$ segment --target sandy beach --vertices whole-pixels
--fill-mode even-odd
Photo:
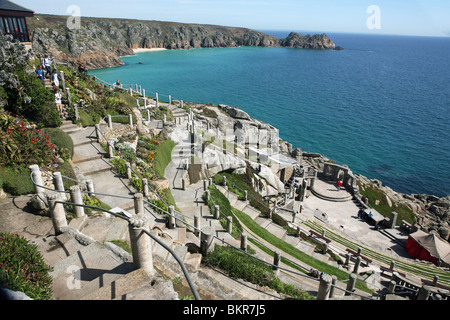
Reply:
[[[137,48],[133,49],[133,51],[135,54],[137,53],[148,52],[155,51],[159,51],[168,50],[165,48]]]

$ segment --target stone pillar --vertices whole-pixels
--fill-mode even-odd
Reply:
[[[356,262],[355,263],[353,272],[356,274],[357,274],[361,263],[361,258],[359,255],[356,259]]]
[[[56,190],[60,191],[60,197],[62,200],[66,200],[67,198],[65,192],[64,186],[61,173],[59,172],[55,172],[53,175],[53,182]]]
[[[83,201],[81,191],[78,185],[73,185],[75,186],[70,187],[70,190],[71,202],[76,204],[83,205]],[[74,205],[73,208],[76,217],[79,218],[85,216],[84,207]]]
[[[232,234],[232,226],[233,226],[232,222],[232,218],[233,217],[229,216],[227,218],[227,233]]]
[[[95,130],[96,140],[98,144],[100,141],[100,129],[98,124],[96,124],[95,126]]]
[[[215,205],[214,208],[214,217],[215,219],[219,219],[220,217],[220,209],[219,205]]]
[[[248,199],[248,191],[246,190],[244,190],[244,201],[247,201]]]
[[[151,121],[150,112],[147,108],[146,113],[147,111],[147,120],[150,121]]]
[[[31,175],[33,179],[34,183],[35,189],[36,194],[43,194],[45,191],[46,190],[42,187],[43,185],[42,175],[38,165],[35,164],[35,165],[28,166],[31,171]]]
[[[168,209],[169,209],[169,218],[168,216],[169,221],[168,226],[169,224],[169,229],[175,229],[176,225],[175,217],[174,212],[174,206],[170,205]]]
[[[350,296],[352,291],[354,291],[357,278],[357,274],[353,273],[349,275],[349,282],[348,280],[346,290],[347,292],[345,294],[346,296]]]
[[[425,285],[423,285],[419,290],[417,298],[417,300],[428,300],[431,294],[431,288],[429,286]]]
[[[130,127],[133,127],[133,119],[132,114],[129,114],[129,123]]]
[[[47,199],[49,207],[52,220],[53,226],[55,230],[55,234],[58,235],[62,233],[62,228],[66,227],[67,225],[67,221],[63,204],[58,202],[56,202],[60,200],[57,194],[48,194]]]
[[[247,249],[248,235],[243,233],[242,232],[241,237],[240,249],[246,252],[247,252]]]
[[[88,191],[88,195],[91,197],[95,196],[95,190],[93,180],[89,179],[87,180],[86,181],[86,186]]]
[[[226,176],[223,176],[223,185],[226,189],[227,187],[227,180]]]
[[[69,106],[71,106],[72,108],[73,105],[71,97],[70,88],[66,88],[67,100],[68,98]]]
[[[194,232],[195,236],[197,236],[198,237],[200,233],[200,217],[199,215],[195,215],[194,218],[194,228],[195,226]]]
[[[319,284],[319,288],[318,293],[317,300],[327,300],[329,299],[330,291],[331,291],[332,277],[329,275],[324,275],[321,279]]]
[[[112,120],[111,115],[108,115],[107,118],[108,124],[108,128],[111,129],[112,129]]]
[[[200,246],[202,255],[206,255],[210,252],[214,251],[215,244],[214,243],[214,230],[210,227],[206,227],[202,229],[200,242]]]
[[[392,280],[389,283],[389,285],[387,291],[389,294],[393,294],[395,291],[396,286],[396,282]]]
[[[172,103],[171,95],[168,96],[169,101],[169,105],[173,104]]]
[[[390,229],[395,228],[397,220],[398,214],[399,213],[393,212],[392,212],[391,217],[391,221],[390,228],[392,228]]]
[[[181,186],[182,190],[186,190],[186,182],[185,178],[182,178],[181,180],[182,188]]]
[[[329,298],[333,298],[334,297],[335,289],[336,284],[338,279],[337,280],[337,276],[333,275],[331,276],[332,280],[329,296]]]
[[[148,228],[148,227],[144,219],[141,219],[141,215],[137,215],[129,220],[129,226],[130,244],[131,246],[133,259],[134,269],[142,269],[148,273],[152,275],[155,271],[153,265],[153,261],[151,245],[151,240],[147,234],[142,230]],[[139,208],[135,208],[137,213],[139,212]],[[135,203],[136,205],[136,198]]]
[[[158,93],[156,92],[155,94],[156,108],[160,107],[159,106],[159,102]]]
[[[143,194],[141,193],[135,193],[133,197],[134,201],[134,205],[135,213],[136,215],[143,214],[144,214],[145,210],[144,209]]]
[[[203,180],[203,187],[204,191],[208,190],[208,184],[207,180]]]
[[[211,191],[207,190],[205,192],[205,203],[207,203],[210,199],[210,192]]]
[[[281,254],[280,251],[275,251],[274,254],[273,270],[276,272],[280,271],[279,270],[279,266],[281,258]]]
[[[112,159],[114,157],[113,148],[111,142],[107,141],[108,154],[108,158]]]
[[[143,178],[142,181],[143,195],[144,197],[148,197],[149,195],[148,180],[147,178]]]
[[[126,170],[127,178],[130,179],[132,178],[131,166],[129,162],[126,162]]]

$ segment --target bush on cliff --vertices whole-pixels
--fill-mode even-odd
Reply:
[[[29,244],[25,238],[16,234],[0,233],[0,285],[14,291],[19,291],[24,293],[31,298],[37,300],[48,300],[52,298],[52,277],[48,274],[51,270],[51,267],[47,265],[39,252],[35,246]]]
[[[58,127],[61,123],[58,111],[52,94],[42,83],[37,77],[34,71],[29,65],[30,59],[30,55],[25,49],[23,45],[17,42],[12,42],[12,37],[4,35],[0,33],[0,46],[3,50],[0,51],[0,84],[3,88],[1,95],[4,102],[6,102],[4,109],[12,113],[25,118],[35,123],[39,127]]]

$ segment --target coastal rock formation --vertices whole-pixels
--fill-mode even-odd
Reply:
[[[273,36],[251,29],[208,25],[185,24],[170,22],[148,21],[99,18],[81,18],[80,28],[67,28],[67,17],[63,16],[45,15],[38,14],[27,20],[32,40],[33,50],[38,55],[48,53],[60,61],[71,63],[75,60],[81,61],[90,69],[117,66],[123,64],[119,56],[132,55],[135,48],[154,48],[177,49],[252,46],[272,47],[279,46],[298,48],[327,49],[335,49],[335,45],[327,35],[303,36],[293,32],[285,39],[279,39]]]
[[[325,34],[318,35],[318,34],[312,36],[308,35],[303,36],[303,35],[293,32],[291,32],[286,39],[281,41],[281,45],[285,47],[298,48],[321,49],[335,49],[336,47],[332,40]]]

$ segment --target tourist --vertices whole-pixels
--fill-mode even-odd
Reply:
[[[363,218],[364,216],[365,211],[364,210],[363,208],[360,208],[358,212],[358,218]]]
[[[43,72],[42,67],[43,66],[39,65],[37,70],[36,71],[37,76],[42,82],[45,87],[45,85],[44,70]]]
[[[48,54],[45,54],[45,56],[42,60],[42,65],[45,69],[47,71],[46,76],[46,77],[50,77],[51,73],[51,65],[52,61],[48,56]]]
[[[56,88],[55,93],[55,102],[57,106],[59,113],[62,114],[62,96],[60,91],[59,88]]]
[[[56,69],[54,69],[51,77],[52,83],[55,88],[59,88],[59,76]]]
[[[337,187],[337,191],[340,191],[340,189],[342,186],[342,182],[339,180],[338,180],[336,185]]]

